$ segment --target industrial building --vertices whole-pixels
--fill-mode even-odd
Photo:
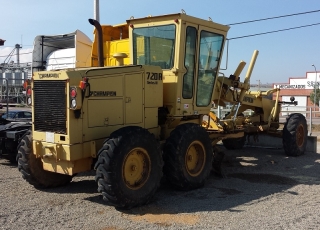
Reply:
[[[8,102],[13,103],[24,103],[25,99],[24,98],[23,82],[24,83],[26,79],[31,78],[31,63],[20,63],[20,50],[22,47],[18,44],[16,44],[15,47],[3,62],[4,63],[0,63],[0,102],[6,102],[8,96]],[[16,64],[11,58],[15,55],[16,57]]]
[[[280,88],[280,95],[279,99],[282,101],[290,101],[290,97],[294,97],[298,104],[297,106],[283,106],[282,110],[295,111],[309,111],[309,109],[319,111],[319,106],[313,104],[313,103],[310,99],[310,95],[313,91],[316,85],[318,90],[320,81],[319,77],[319,73],[315,72],[307,72],[305,77],[289,78],[288,83],[274,83],[273,86],[275,88]],[[275,100],[276,94],[273,95]]]
[[[25,101],[24,98],[25,94],[24,93],[23,84],[26,80],[31,78],[31,63],[27,64],[23,64],[11,63],[8,64],[4,63],[0,63],[0,102],[4,102],[7,95],[9,96],[9,99],[10,103],[22,103]]]

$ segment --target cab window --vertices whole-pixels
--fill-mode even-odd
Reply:
[[[143,65],[152,65],[159,66],[163,69],[171,69],[174,64],[174,60],[175,42],[176,26],[172,24],[172,25],[153,26],[149,27],[141,28],[135,28],[133,31],[133,60],[134,64]]]
[[[197,35],[197,31],[196,28],[188,26],[186,30],[186,37],[185,52],[185,56],[184,65],[187,71],[184,75],[183,78],[183,87],[182,94],[183,98],[188,99],[192,98],[193,96],[193,91],[195,68],[196,58],[195,54],[196,50]]]
[[[220,61],[220,57],[223,41],[223,36],[212,32],[205,31],[201,31],[200,37],[199,58],[198,72],[196,101],[196,105],[200,107],[202,106],[204,107],[208,106],[211,102],[212,93],[218,69],[218,65]]]

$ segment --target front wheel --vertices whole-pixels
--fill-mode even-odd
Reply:
[[[298,113],[293,113],[292,115],[291,113],[287,119],[283,129],[283,145],[286,155],[291,156],[299,156],[304,154],[306,148],[307,142],[307,123],[305,118],[302,114]]]
[[[22,174],[23,178],[32,185],[37,188],[43,188],[56,187],[68,184],[72,180],[72,176],[47,171],[43,170],[41,158],[36,158],[32,151],[32,136],[29,130],[23,137],[21,141],[18,146],[18,156],[17,154],[18,169]]]
[[[178,189],[185,190],[195,189],[204,185],[205,181],[209,175],[212,167],[213,153],[210,139],[206,131],[200,125],[189,123],[180,125],[174,130],[173,130],[164,147],[164,162],[165,160],[164,171],[165,175],[169,182]]]
[[[159,186],[162,175],[163,162],[159,144],[153,135],[143,128],[135,127],[127,127],[113,133],[105,142],[98,154],[98,159],[95,165],[96,173],[95,179],[98,185],[98,191],[102,193],[103,199],[113,206],[124,209],[127,209],[148,203],[152,198]]]

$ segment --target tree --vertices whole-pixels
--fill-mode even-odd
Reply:
[[[316,86],[310,94],[310,99],[312,102],[312,103],[317,105],[318,107],[319,105],[320,96],[320,92],[319,85],[316,89]],[[316,90],[316,94],[315,92]]]

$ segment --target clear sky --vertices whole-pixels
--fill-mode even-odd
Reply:
[[[105,0],[100,0],[100,24],[116,24],[123,23],[132,16],[136,18],[152,15],[179,13],[183,8],[188,15],[206,19],[210,16],[216,23],[226,24],[311,11],[320,10],[320,0],[314,0],[196,0],[163,0],[159,1],[147,0],[134,1],[130,0],[115,1]],[[257,83],[259,79],[262,83],[287,83],[289,77],[305,77],[307,72],[314,72],[313,63],[320,72],[320,24],[304,28],[246,38],[230,40],[228,69],[223,72],[227,75],[232,74],[241,60],[246,61],[248,67],[252,54],[255,49],[260,51],[251,79],[251,84]],[[0,38],[6,41],[4,46],[0,47],[0,64],[13,49],[15,44],[22,44],[23,48],[20,53],[27,53],[31,51],[35,35],[51,35],[69,33],[78,29],[85,33],[89,38],[93,39],[93,28],[88,22],[88,18],[93,18],[93,0],[0,0]],[[320,23],[320,12],[233,26],[229,29],[228,38],[233,38],[248,35]],[[29,53],[20,56],[20,63],[32,61]],[[242,72],[241,79],[246,75]]]

